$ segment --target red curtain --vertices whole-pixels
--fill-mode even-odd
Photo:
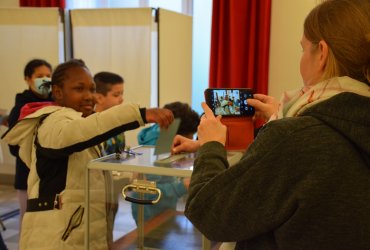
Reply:
[[[64,9],[65,7],[65,0],[20,0],[19,3],[20,3],[20,7],[58,7]]]
[[[217,88],[241,88],[246,87],[254,89],[255,93],[260,93],[267,94],[268,86],[269,45],[270,33],[271,0],[213,0],[211,47],[210,75],[209,86]]]

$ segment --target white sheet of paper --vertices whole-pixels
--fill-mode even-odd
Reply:
[[[171,148],[172,144],[174,138],[177,133],[181,120],[180,118],[175,118],[174,120],[167,129],[161,129],[160,132],[155,148],[154,153],[154,155],[157,155],[171,152]]]

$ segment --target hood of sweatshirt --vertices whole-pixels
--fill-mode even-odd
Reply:
[[[53,101],[53,100],[50,94],[47,98],[43,98],[36,95],[35,93],[28,89],[28,90],[23,91],[22,93],[18,93],[16,96],[16,103],[22,106],[28,103],[34,102],[38,102]]]
[[[47,102],[43,102],[41,103],[33,103],[27,104],[22,108],[21,113],[22,118],[11,128],[3,134],[2,139],[7,143],[11,145],[16,145],[20,146],[19,155],[20,157],[27,166],[30,166],[31,160],[31,156],[30,154],[33,143],[36,130],[43,118],[54,112],[63,108],[64,107],[54,105],[53,103]]]
[[[356,94],[347,92],[344,92],[318,104],[313,106],[305,111],[302,115],[307,115],[312,116],[320,120],[341,134],[360,150],[368,163],[370,163],[370,114],[369,116],[370,108],[370,98]]]

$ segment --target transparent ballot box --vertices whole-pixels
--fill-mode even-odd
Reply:
[[[168,154],[154,155],[154,146],[139,146],[129,151],[118,154],[114,154],[94,160],[88,164],[86,173],[85,201],[86,217],[85,243],[86,249],[95,249],[92,239],[96,236],[96,231],[102,232],[106,230],[109,249],[180,249],[211,249],[212,245],[192,224],[183,214],[187,196],[187,187],[192,173],[195,154],[184,154],[172,156]],[[242,152],[228,152],[228,159],[231,166],[240,159]],[[107,227],[96,221],[106,216]]]

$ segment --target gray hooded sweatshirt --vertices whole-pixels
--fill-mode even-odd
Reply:
[[[227,242],[236,241],[236,249],[370,249],[370,98],[350,93],[342,93],[311,107],[298,117],[282,119],[270,122],[262,129],[239,163],[229,168],[224,147],[219,142],[208,142],[200,148],[194,167],[185,214],[196,227],[211,240]]]

